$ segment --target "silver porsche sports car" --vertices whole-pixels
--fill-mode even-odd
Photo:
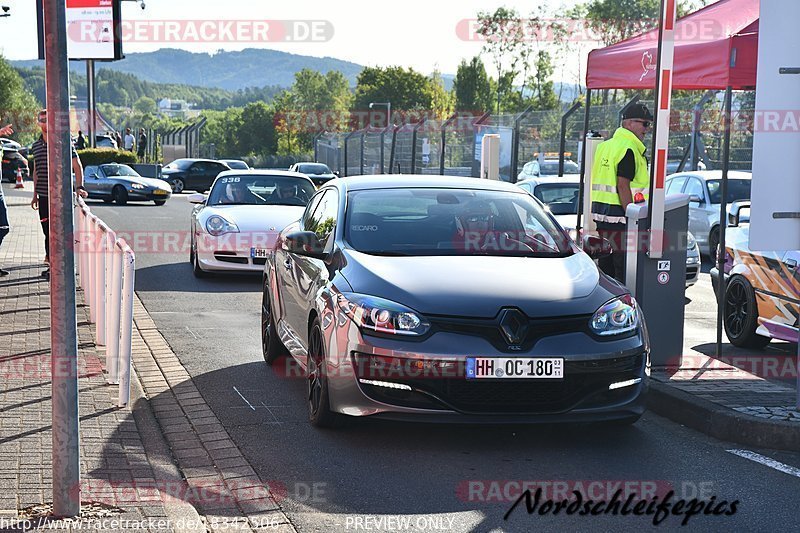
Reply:
[[[633,424],[643,413],[649,373],[649,344],[642,312],[628,290],[600,272],[591,258],[609,253],[610,245],[598,237],[586,236],[583,252],[539,202],[514,185],[472,178],[386,175],[343,178],[329,182],[315,194],[299,220],[284,228],[267,258],[263,277],[262,346],[268,364],[296,364],[307,378],[307,400],[311,424],[322,427],[336,426],[350,416],[456,422],[614,421]]]

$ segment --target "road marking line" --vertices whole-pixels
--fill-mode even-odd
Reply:
[[[255,411],[255,407],[253,407],[249,401],[242,395],[236,387],[237,386],[233,386],[233,390],[244,400],[251,409],[251,410]]]
[[[726,450],[727,452],[744,458],[761,464],[784,473],[800,478],[800,469],[777,461],[768,457],[746,450],[740,450],[732,449],[730,450]]]

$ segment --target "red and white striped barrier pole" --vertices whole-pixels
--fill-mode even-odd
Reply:
[[[662,0],[659,33],[658,75],[656,89],[656,111],[653,134],[655,162],[652,166],[650,196],[650,258],[657,259],[663,257],[664,233],[665,194],[664,187],[668,154],[672,86],[673,82],[674,47],[675,26],[677,15],[677,0]]]

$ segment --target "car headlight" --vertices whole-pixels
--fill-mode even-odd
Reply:
[[[236,225],[228,221],[224,218],[218,215],[213,215],[206,221],[206,228],[209,234],[216,236],[222,235],[228,233],[238,233],[239,229]]]
[[[424,335],[429,330],[430,324],[426,319],[414,311],[400,304],[379,297],[350,293],[341,293],[338,297],[338,307],[343,312],[361,328],[370,331],[389,334],[416,336]]]
[[[590,322],[590,328],[595,334],[603,336],[617,335],[633,331],[639,327],[639,320],[636,301],[631,295],[623,295],[608,302],[599,308],[594,314]]]
[[[694,249],[696,245],[696,241],[694,237],[691,233],[687,233],[687,250],[692,250]]]
[[[131,186],[132,189],[142,190],[146,188],[144,185],[137,183],[132,183]]]

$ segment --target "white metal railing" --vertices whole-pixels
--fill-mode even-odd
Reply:
[[[78,230],[75,241],[80,284],[84,291],[85,301],[89,306],[90,322],[95,324],[97,344],[106,348],[107,379],[111,384],[119,384],[118,406],[122,407],[128,404],[130,396],[130,385],[135,267],[135,255],[124,239],[118,239],[115,233],[104,222],[94,215],[82,199],[78,199],[76,213]]]

